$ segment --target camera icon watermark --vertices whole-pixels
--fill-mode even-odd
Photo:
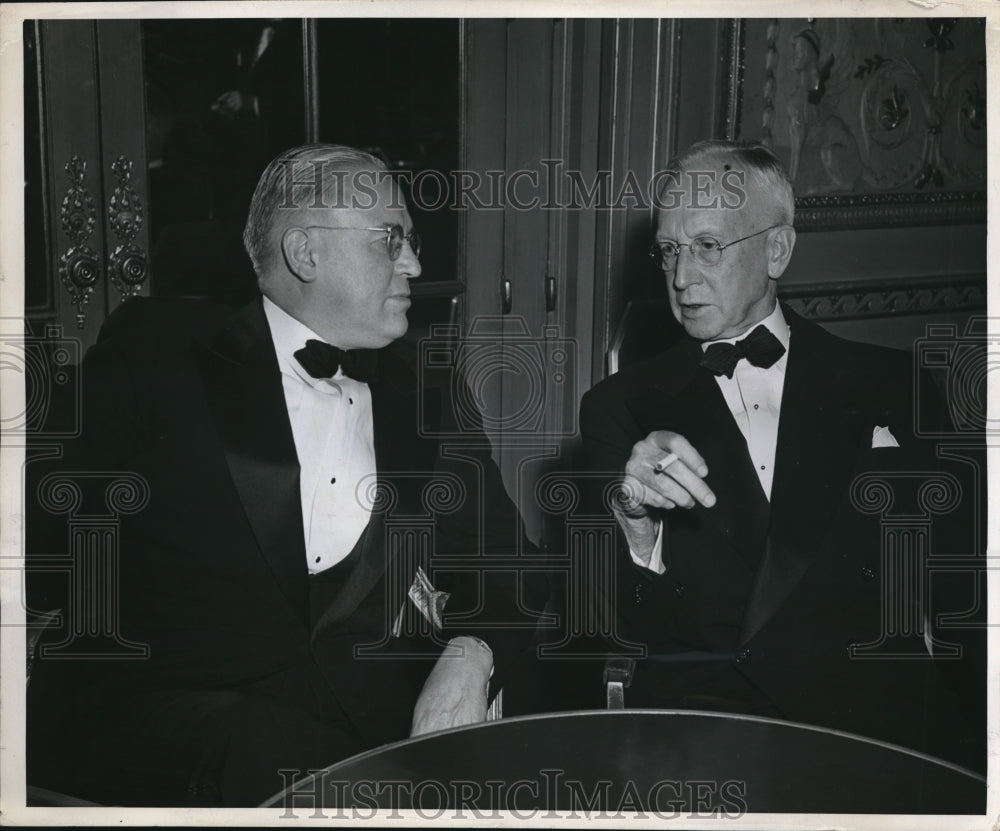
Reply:
[[[914,426],[916,435],[927,438],[958,438],[1000,434],[1000,422],[989,417],[987,410],[988,382],[991,372],[1000,369],[1000,322],[983,317],[970,318],[962,334],[954,324],[932,324],[927,326],[926,335],[915,342],[915,389]],[[943,391],[950,424],[941,417],[939,401]]]
[[[82,344],[78,338],[63,336],[61,326],[47,325],[40,335],[26,331],[26,322],[21,318],[5,318],[0,320],[0,379],[5,391],[0,400],[0,428],[7,437],[64,438],[77,436],[80,428],[80,394],[77,371],[82,353]],[[25,386],[23,399],[13,393],[21,382]]]
[[[576,370],[578,363],[578,343],[573,339],[560,337],[557,326],[544,326],[539,336],[532,335],[526,321],[519,317],[479,317],[474,320],[467,336],[461,337],[457,326],[433,326],[430,335],[419,342],[419,429],[422,436],[443,439],[465,439],[484,430],[507,437],[552,439],[575,435],[576,431],[576,413],[556,423],[550,419],[554,401],[575,401]]]

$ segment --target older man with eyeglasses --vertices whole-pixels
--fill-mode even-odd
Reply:
[[[646,648],[627,698],[630,706],[718,710],[762,715],[845,730],[911,747],[978,769],[985,765],[982,669],[970,648],[960,659],[942,645],[962,640],[962,631],[935,629],[938,614],[968,612],[977,594],[957,599],[926,591],[928,574],[915,574],[891,603],[885,587],[900,578],[890,567],[913,568],[917,555],[897,563],[878,517],[851,488],[863,473],[903,471],[927,482],[941,466],[929,442],[914,435],[914,407],[929,404],[927,383],[915,402],[913,360],[908,354],[835,337],[777,301],[777,284],[789,263],[796,241],[792,187],[776,155],[760,144],[706,141],[685,150],[667,165],[651,255],[664,274],[671,312],[687,335],[665,352],[602,381],[583,398],[580,420],[587,466],[618,485],[612,511],[620,532],[615,559],[615,586],[594,586],[595,593],[612,594],[616,648],[626,641]],[[899,614],[920,616],[907,642],[914,660],[902,660],[892,638],[900,634]],[[937,535],[939,551],[952,542]]]
[[[59,660],[39,659],[29,688],[28,776],[31,783],[112,805],[257,805],[302,775],[379,744],[485,719],[491,674],[495,687],[518,646],[489,627],[509,622],[514,600],[485,587],[469,559],[521,551],[519,520],[480,432],[446,428],[453,411],[447,390],[423,389],[423,401],[442,423],[431,424],[418,413],[420,381],[401,359],[384,348],[407,332],[411,281],[420,276],[420,244],[398,186],[379,159],[343,146],[309,145],[280,154],[265,170],[254,194],[244,238],[263,296],[235,314],[137,298],[113,314],[83,366],[83,433],[60,467],[78,472],[132,470],[148,484],[149,503],[122,520],[119,531],[119,642],[149,647],[142,660],[92,660]],[[449,455],[439,445],[443,435],[455,437]]]

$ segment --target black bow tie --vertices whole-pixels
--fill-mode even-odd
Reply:
[[[340,368],[345,375],[360,382],[367,382],[376,378],[376,358],[374,350],[343,350],[319,340],[309,339],[303,348],[296,351],[294,356],[309,375],[315,378],[332,378]]]
[[[737,365],[742,358],[746,358],[752,365],[763,368],[771,367],[785,352],[785,348],[773,333],[760,324],[746,337],[732,344],[724,343],[714,343],[709,346],[699,364],[717,375],[724,375],[731,380]]]

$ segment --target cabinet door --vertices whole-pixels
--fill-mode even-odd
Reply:
[[[37,117],[26,120],[26,144],[33,144],[26,171],[29,200],[29,240],[40,241],[39,256],[29,258],[25,274],[29,297],[38,299],[27,307],[29,321],[61,324],[65,335],[79,337],[84,349],[94,341],[104,317],[125,298],[148,291],[148,250],[144,100],[142,81],[140,22],[119,20],[115,21],[46,21],[25,23],[26,52],[35,65],[26,68],[26,104]]]
[[[466,21],[463,136],[465,168],[481,178],[492,208],[466,211],[464,263],[468,286],[463,319],[469,340],[492,344],[469,375],[476,385],[473,393],[484,409],[508,490],[517,499],[532,538],[545,542],[547,534],[534,486],[547,471],[567,470],[577,431],[577,411],[583,392],[604,375],[604,356],[628,295],[660,287],[646,256],[652,215],[649,182],[674,145],[677,72],[675,66],[678,29],[675,20],[533,20]]]
[[[463,170],[478,184],[479,201],[463,210],[464,246],[462,257],[468,288],[462,311],[464,341],[459,362],[469,386],[470,402],[480,409],[509,493],[522,510],[529,536],[538,541],[543,535],[533,490],[544,463],[558,457],[562,440],[554,426],[560,419],[552,403],[565,373],[561,366],[553,372],[553,355],[566,362],[561,332],[549,323],[556,320],[556,293],[551,283],[550,254],[554,211],[543,208],[544,161],[551,157],[556,22],[551,20],[471,20],[465,22],[463,96]]]
[[[103,319],[120,303],[133,295],[198,296],[237,306],[256,295],[256,281],[240,239],[250,197],[262,168],[276,152],[306,139],[304,34],[308,20],[28,20],[24,29],[26,48],[26,169],[28,318],[33,324],[60,323],[65,334],[81,338],[82,351],[95,341]],[[227,111],[218,101],[228,93],[241,94],[244,106]]]

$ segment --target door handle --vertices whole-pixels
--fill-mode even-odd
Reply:
[[[70,301],[76,309],[76,321],[78,328],[83,329],[86,323],[86,310],[101,275],[101,268],[97,253],[88,243],[97,223],[97,211],[95,202],[86,184],[87,163],[75,154],[63,167],[70,179],[70,186],[63,198],[60,209],[60,219],[62,230],[70,242],[70,247],[62,252],[59,259],[59,277],[70,296]]]
[[[557,284],[555,276],[547,275],[545,279],[545,304],[546,312],[552,312],[556,310],[557,296]]]
[[[112,282],[120,293],[122,302],[139,293],[148,276],[147,254],[134,242],[144,223],[144,207],[131,182],[133,163],[121,154],[111,165],[117,184],[109,200],[108,211],[109,224],[119,240],[118,246],[108,255],[108,271]]]

